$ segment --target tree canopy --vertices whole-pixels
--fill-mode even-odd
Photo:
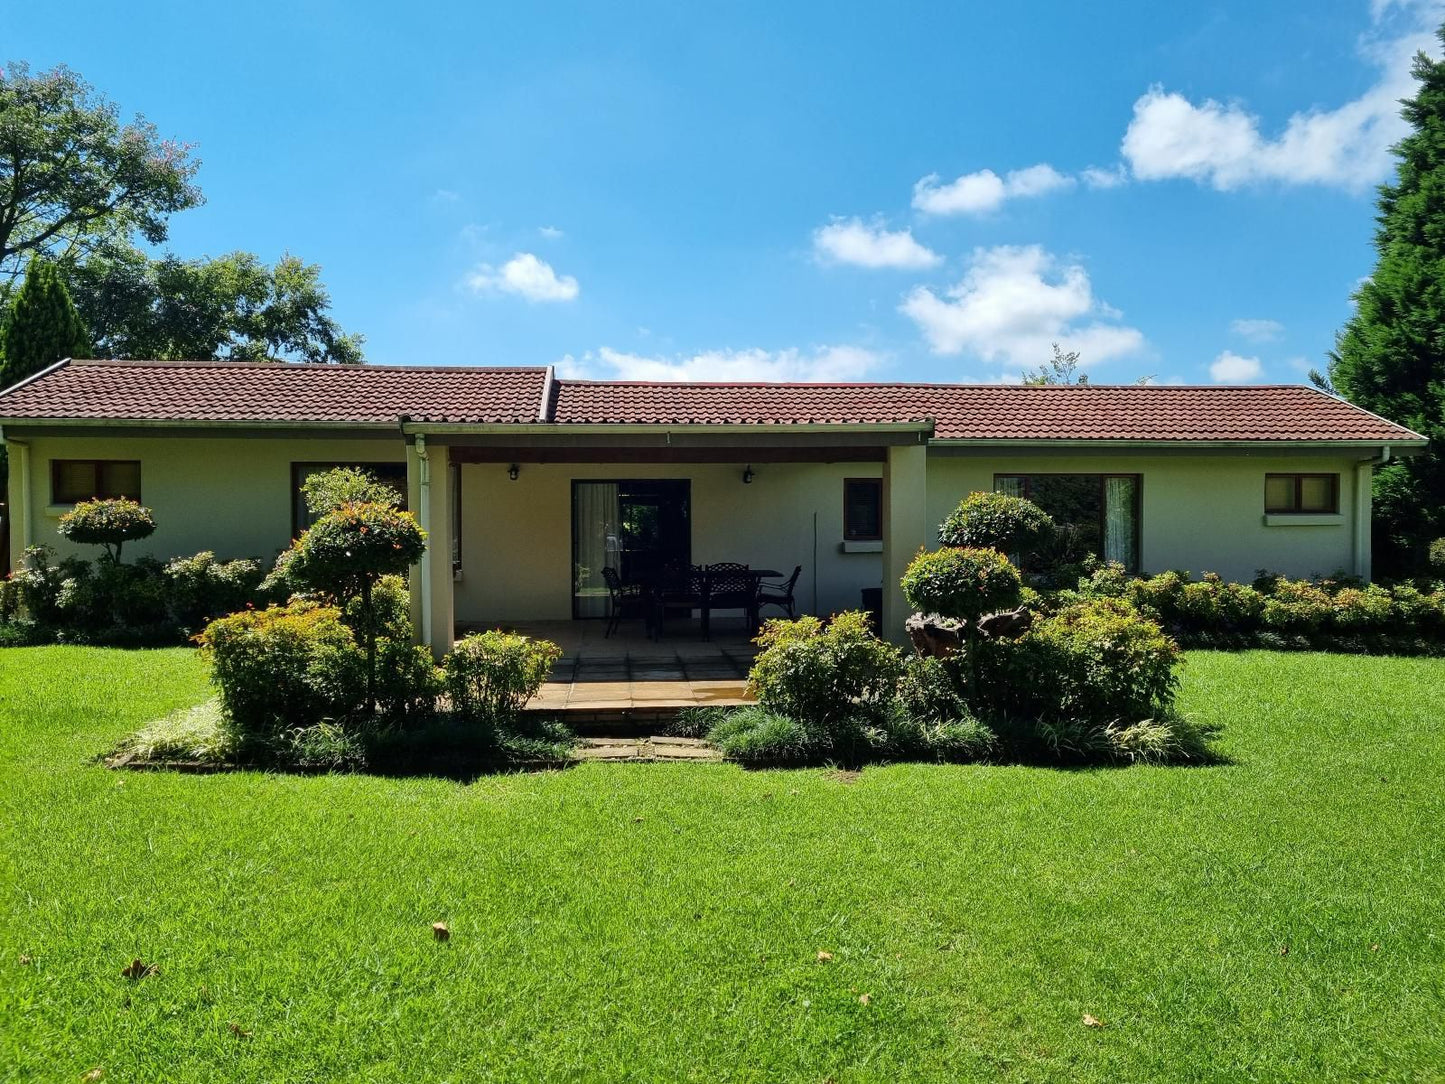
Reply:
[[[1330,379],[1339,393],[1358,405],[1422,433],[1431,440],[1424,454],[1383,467],[1375,476],[1376,567],[1387,573],[1423,572],[1431,539],[1445,534],[1445,62],[1417,55],[1413,73],[1419,85],[1414,97],[1403,102],[1403,115],[1414,129],[1394,149],[1399,162],[1396,180],[1380,187],[1375,242],[1378,258],[1373,274],[1354,293],[1356,312],[1340,333],[1331,356]]]
[[[23,283],[0,324],[0,389],[6,388],[66,357],[86,356],[91,350],[84,326],[54,265],[46,260],[36,257],[31,260]]]
[[[200,164],[189,145],[164,138],[142,116],[123,124],[117,106],[64,65],[34,75],[25,63],[11,63],[0,75],[0,312],[9,307],[15,280],[37,259],[54,261],[88,330],[96,353],[114,357],[191,358],[347,363],[362,362],[362,336],[345,333],[330,315],[331,299],[320,278],[320,268],[288,254],[271,266],[249,252],[238,251],[216,258],[187,259],[171,254],[153,255],[142,248],[165,243],[169,216],[203,202],[194,178]]]

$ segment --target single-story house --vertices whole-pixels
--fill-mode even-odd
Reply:
[[[822,614],[859,606],[865,590],[880,590],[883,628],[900,638],[906,608],[897,584],[909,561],[963,496],[983,489],[1029,495],[1069,525],[1078,544],[1136,570],[1191,569],[1247,579],[1262,567],[1291,574],[1370,573],[1370,482],[1372,466],[1423,447],[1424,437],[1327,394],[1304,386],[1051,386],[819,383],[662,383],[558,379],[551,368],[417,367],[65,360],[0,394],[0,422],[9,456],[10,562],[38,542],[68,552],[56,521],[76,501],[94,496],[132,496],[154,509],[158,531],[131,549],[164,557],[209,549],[224,557],[273,557],[307,524],[298,488],[308,473],[334,465],[365,465],[396,484],[430,536],[429,554],[414,578],[413,611],[420,637],[440,650],[451,643],[457,625],[601,617],[608,604],[602,569],[732,561],[787,573],[802,565],[795,593],[801,609]]]

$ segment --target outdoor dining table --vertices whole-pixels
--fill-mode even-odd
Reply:
[[[643,584],[643,588],[652,600],[647,625],[649,638],[658,639],[662,637],[665,612],[669,606],[685,606],[701,610],[701,631],[705,640],[710,638],[710,618],[713,607],[709,580],[713,577],[747,577],[753,580],[751,596],[756,599],[759,580],[780,578],[782,573],[775,569],[733,568],[713,570],[707,566],[692,568],[685,576],[679,576],[676,580],[686,584],[686,590],[669,594],[669,588],[678,586],[678,581],[668,585],[665,580]],[[745,609],[749,618],[756,624],[756,603],[750,607],[733,604],[716,607],[720,609]],[[691,590],[696,583],[698,590]]]

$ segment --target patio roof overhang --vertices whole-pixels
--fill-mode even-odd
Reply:
[[[423,435],[429,444],[447,444],[453,461],[464,463],[525,462],[529,463],[628,462],[690,463],[732,462],[744,459],[756,462],[802,462],[883,461],[889,447],[926,445],[934,432],[931,420],[910,422],[837,424],[557,425],[482,427],[402,423],[402,432],[410,439]]]

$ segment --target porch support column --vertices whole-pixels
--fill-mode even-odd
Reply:
[[[13,571],[19,569],[25,550],[32,542],[30,449],[28,443],[11,440],[6,442],[9,462],[8,491],[6,498],[6,513],[9,531],[9,568]]]
[[[1354,489],[1355,502],[1354,513],[1354,574],[1367,582],[1371,580],[1372,564],[1372,497],[1374,461],[1367,461],[1356,465]]]
[[[408,482],[411,487],[413,458],[416,462],[417,513],[420,524],[427,534],[427,548],[413,577],[419,589],[413,593],[413,618],[420,633],[420,639],[439,657],[451,649],[454,635],[454,617],[453,604],[454,582],[451,557],[450,516],[451,501],[448,450],[445,445],[428,445],[424,437],[418,436],[408,451]]]
[[[409,597],[409,612],[414,642],[420,645],[427,642],[424,620],[422,563],[411,566],[408,575]],[[416,443],[409,441],[405,444],[407,480],[407,507],[420,517],[422,486],[422,462]],[[424,438],[418,438],[424,450]]]
[[[919,549],[927,544],[928,534],[926,520],[926,477],[927,449],[924,443],[888,447],[882,478],[883,578],[881,622],[883,636],[894,643],[908,644],[904,621],[910,612],[899,583],[905,570]]]

